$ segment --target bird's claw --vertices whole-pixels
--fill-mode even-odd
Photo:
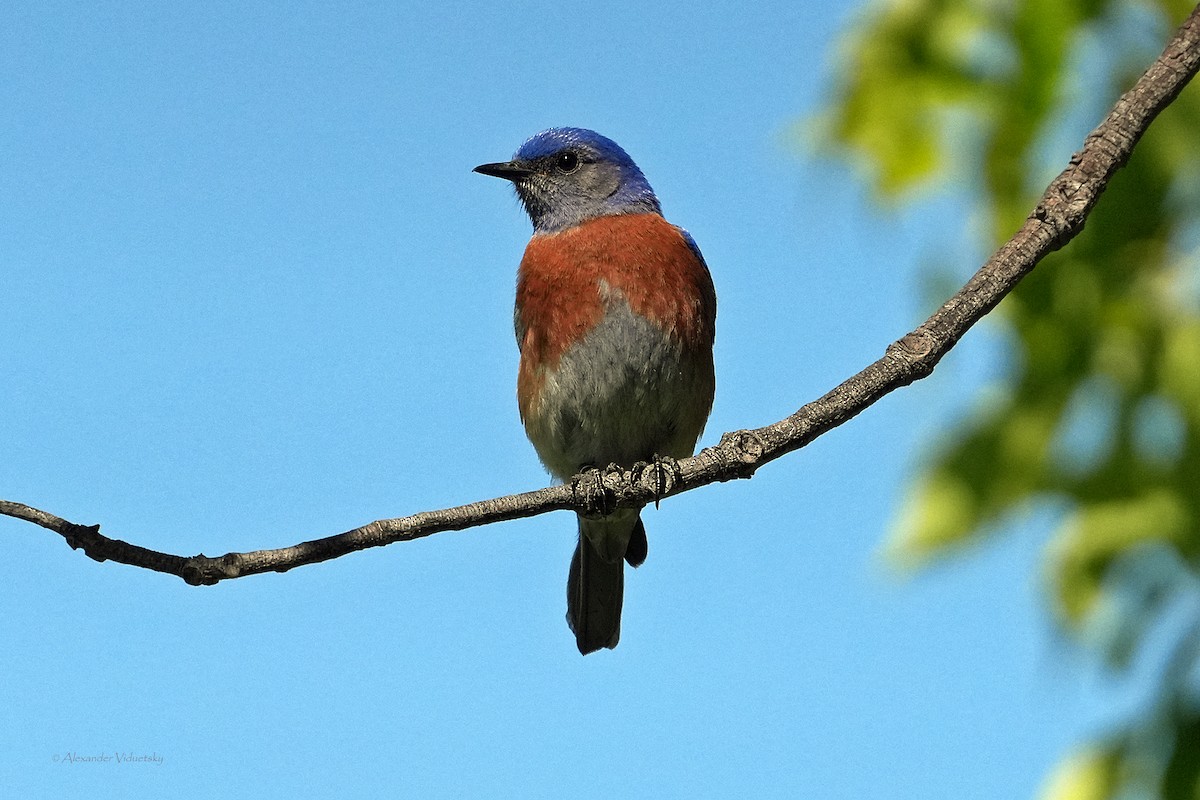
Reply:
[[[605,479],[614,474],[619,478],[622,470],[614,463],[602,469],[592,466],[586,466],[572,479],[572,491],[575,500],[583,505],[584,510],[581,515],[591,518],[600,518],[608,516],[617,509],[617,496]]]
[[[660,500],[668,494],[683,479],[682,470],[675,458],[667,456],[655,455],[651,462],[638,462],[631,468],[635,483],[643,483],[649,472],[656,510],[659,506]]]

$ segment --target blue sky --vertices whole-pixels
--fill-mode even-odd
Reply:
[[[717,399],[703,444],[728,430],[774,422],[872,360],[921,317],[921,263],[948,244],[968,275],[979,255],[959,244],[963,207],[953,195],[924,200],[919,213],[886,215],[870,205],[844,165],[817,161],[795,145],[791,126],[818,109],[856,3],[573,4],[266,4],[16,3],[0,9],[0,342],[0,494],[146,546],[185,555],[283,546],[386,518],[539,487],[548,482],[517,420],[511,308],[515,270],[530,228],[510,190],[470,167],[508,157],[526,136],[551,125],[589,126],[619,141],[643,168],[671,220],[690,229],[706,255],[718,290]],[[17,797],[207,796],[218,782],[251,797],[1030,797],[1073,742],[1100,729],[1109,695],[1048,625],[1037,566],[1052,518],[1030,517],[1017,533],[904,581],[878,555],[924,441],[944,430],[1003,361],[995,337],[973,333],[928,382],[899,392],[844,427],[745,481],[697,490],[646,514],[651,557],[629,577],[620,648],[581,659],[562,617],[575,522],[561,513],[378,549],[295,571],[200,588],[154,573],[90,561],[41,528],[0,518],[2,558],[0,784]],[[161,764],[63,763],[65,755],[161,755]]]

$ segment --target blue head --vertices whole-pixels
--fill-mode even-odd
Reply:
[[[564,230],[594,217],[636,213],[661,213],[659,202],[641,171],[629,156],[613,141],[591,130],[565,127],[549,129],[536,134],[521,145],[511,161],[480,165],[474,171],[512,181],[519,197],[533,223],[536,232],[549,233]]]

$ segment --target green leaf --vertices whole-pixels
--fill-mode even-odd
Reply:
[[[1041,800],[1105,800],[1113,796],[1117,790],[1120,754],[1112,750],[1088,748],[1073,755],[1060,765],[1051,778],[1041,796]]]

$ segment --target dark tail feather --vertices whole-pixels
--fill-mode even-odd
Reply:
[[[567,593],[568,607],[567,616],[568,624],[576,636],[578,649],[584,655],[602,648],[613,648],[618,644],[623,596],[623,578],[624,564],[621,559],[610,562],[604,560],[582,532],[571,562]]]
[[[644,526],[639,516],[627,547],[624,558],[631,567],[637,568],[643,564],[648,554],[648,543]]]

